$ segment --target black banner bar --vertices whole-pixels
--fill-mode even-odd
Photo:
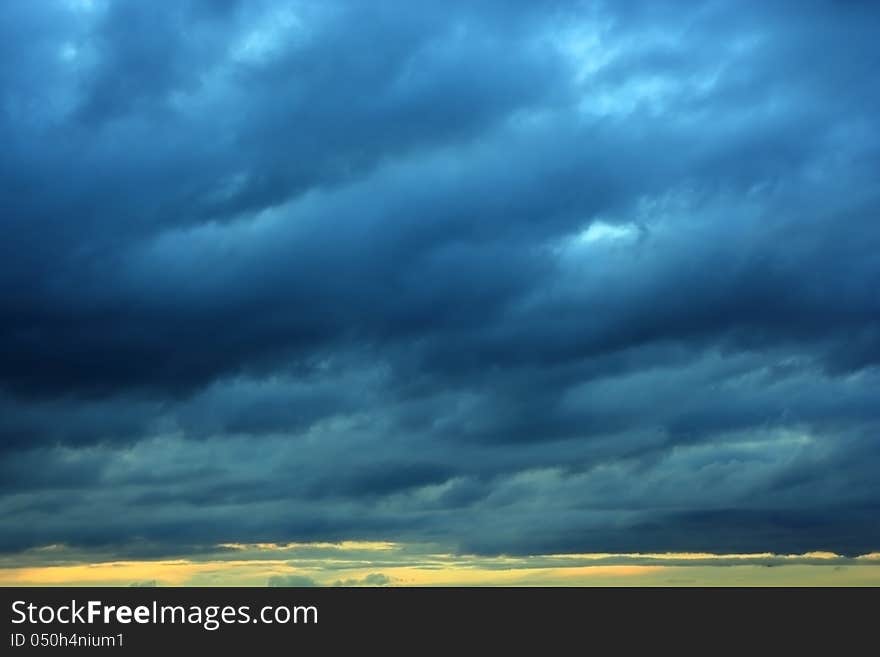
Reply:
[[[824,646],[838,654],[849,654],[848,647],[875,645],[878,589],[612,589],[572,588],[74,588],[7,588],[2,590],[5,625],[2,654],[27,654],[37,650],[64,651],[75,648],[127,653],[249,651],[259,654],[306,649],[337,650],[361,647],[371,653],[380,648],[387,651],[466,650],[476,640],[499,649],[532,647],[543,652],[576,646],[579,653],[597,652],[600,647],[627,649],[692,647],[756,649],[770,640],[785,646]]]

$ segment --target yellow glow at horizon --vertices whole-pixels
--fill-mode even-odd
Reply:
[[[127,586],[135,583],[152,582],[162,586],[265,586],[271,577],[295,575],[308,577],[323,585],[331,585],[338,581],[363,581],[366,576],[380,571],[396,586],[696,586],[783,585],[787,586],[880,585],[880,564],[874,564],[875,556],[859,565],[839,567],[779,562],[772,569],[758,564],[713,565],[711,560],[689,564],[604,564],[569,566],[509,566],[502,561],[484,559],[484,566],[466,560],[428,563],[336,568],[324,560],[317,560],[305,568],[292,566],[284,559],[215,560],[200,562],[181,559],[157,561],[116,561],[103,563],[26,567],[0,568],[0,586]]]
[[[92,564],[0,569],[0,586],[106,585],[128,585],[132,583],[154,580],[166,586],[183,586],[196,580],[201,584],[200,576],[222,576],[217,585],[263,585],[272,575],[314,574],[314,570],[291,569],[284,560],[260,560],[193,562],[185,560],[161,561],[126,561]],[[425,568],[417,566],[394,566],[381,569],[396,585],[408,586],[489,585],[527,585],[544,579],[561,580],[586,576],[603,578],[641,575],[661,570],[663,566],[629,565],[606,565],[553,568],[514,568],[506,569],[476,568],[452,563],[441,569]],[[377,569],[367,568],[334,572],[342,579],[361,579]],[[260,581],[243,581],[258,577]]]
[[[83,553],[64,545],[46,545],[0,559],[0,586],[91,585],[122,586],[141,583],[176,586],[262,586],[277,577],[295,576],[308,577],[319,585],[364,581],[368,575],[380,572],[395,586],[664,585],[795,585],[880,584],[880,553],[874,552],[851,558],[824,550],[791,555],[769,553],[718,554],[701,552],[633,553],[590,553],[486,556],[448,553],[425,544],[351,540],[337,542],[225,543],[217,545],[214,553],[192,558],[149,560],[115,560],[109,555]]]

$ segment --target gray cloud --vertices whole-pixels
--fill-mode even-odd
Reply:
[[[271,576],[268,581],[268,586],[273,587],[314,587],[319,585],[310,577],[298,575],[279,576]]]
[[[377,587],[391,585],[391,579],[382,573],[371,573],[360,579],[352,578],[335,581],[333,585],[343,587],[366,586]]]

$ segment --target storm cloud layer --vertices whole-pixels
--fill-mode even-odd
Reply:
[[[4,2],[0,15],[0,549],[9,553],[55,543],[138,556],[193,554],[219,544],[359,540],[427,542],[479,554],[693,551],[858,554],[880,549],[880,83],[880,11],[873,3],[852,1],[700,2],[121,2]]]

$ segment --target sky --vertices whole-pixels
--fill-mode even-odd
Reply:
[[[0,15],[0,583],[508,584],[513,583],[880,583],[880,44],[880,7],[859,0],[410,2],[184,0],[170,4],[99,0],[8,1]]]

